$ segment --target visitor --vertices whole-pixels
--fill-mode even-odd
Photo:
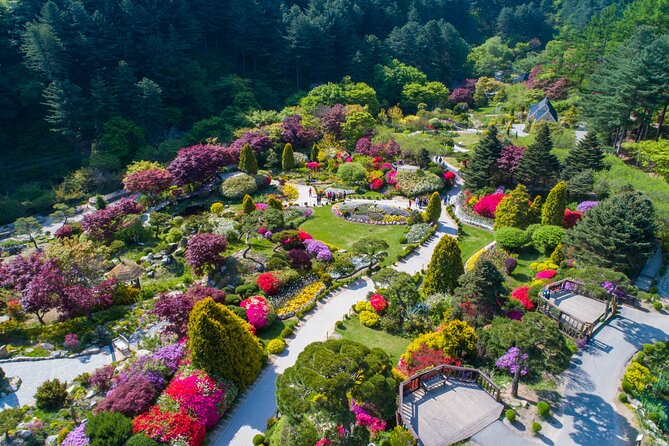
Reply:
[[[412,207],[412,200],[409,200],[409,209],[413,208]]]

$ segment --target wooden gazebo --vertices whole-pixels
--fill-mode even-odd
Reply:
[[[145,273],[145,269],[134,261],[126,259],[122,259],[120,263],[104,275],[108,279],[114,279],[119,282],[128,283],[140,288],[140,277]]]

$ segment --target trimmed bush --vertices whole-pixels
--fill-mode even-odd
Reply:
[[[257,184],[254,178],[247,174],[241,174],[229,178],[224,181],[221,187],[221,191],[223,196],[229,199],[241,199],[246,195],[252,195],[257,189]]]
[[[364,310],[360,314],[359,316],[361,324],[367,327],[374,327],[378,325],[380,321],[380,317],[376,312]]]
[[[526,245],[530,242],[530,238],[526,231],[515,227],[504,227],[495,231],[495,239],[502,248],[513,251],[518,250]]]
[[[448,235],[444,235],[435,248],[422,286],[423,290],[426,295],[437,293],[451,293],[458,285],[458,279],[464,273],[464,269],[461,256],[461,251],[457,240]]]
[[[90,438],[90,446],[123,446],[132,434],[132,421],[125,416],[117,412],[102,412],[88,419],[85,429],[86,436]]]
[[[106,412],[118,412],[129,417],[134,417],[148,410],[156,396],[156,388],[142,375],[130,377],[127,381],[119,384],[96,406],[95,413]]]
[[[517,415],[516,411],[512,409],[508,409],[507,411],[506,409],[505,416],[506,418],[510,423],[514,423],[516,421],[516,417]]]
[[[267,349],[268,353],[273,354],[278,354],[282,353],[285,349],[286,345],[284,340],[279,339],[272,339],[267,345]]]
[[[262,434],[256,434],[253,438],[253,440],[252,441],[254,446],[260,446],[264,445],[265,439],[264,435]]]
[[[126,446],[159,446],[159,443],[143,434],[135,434],[130,438],[126,444]]]
[[[370,302],[365,300],[362,300],[357,302],[354,306],[354,310],[356,313],[360,313],[364,311],[373,311],[373,309]]]
[[[532,241],[537,250],[544,252],[547,255],[551,253],[559,243],[561,243],[566,231],[561,226],[545,225],[536,229],[532,235]]]
[[[653,308],[657,311],[658,311],[662,310],[663,306],[662,304],[659,300],[655,300],[654,302],[653,300]]]
[[[532,432],[536,435],[537,434],[541,431],[542,427],[540,423],[535,421],[532,424],[531,428]]]
[[[416,171],[400,171],[396,176],[397,184],[401,193],[406,196],[413,197],[437,191],[443,188],[444,184],[441,178],[430,172],[420,170]]]
[[[281,331],[280,335],[285,338],[290,336],[292,335],[294,331],[292,327],[286,327]]]
[[[43,382],[38,388],[35,395],[36,405],[38,408],[49,411],[58,409],[63,406],[68,396],[67,389],[67,383],[56,379]]]
[[[537,411],[539,416],[543,419],[549,418],[548,417],[550,413],[550,405],[547,403],[543,401],[539,401],[537,404]]]

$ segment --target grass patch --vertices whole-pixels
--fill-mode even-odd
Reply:
[[[266,347],[267,343],[272,340],[276,338],[280,338],[280,335],[283,329],[288,328],[288,327],[293,328],[298,322],[298,318],[290,318],[285,320],[276,319],[274,323],[266,330],[259,331],[257,335],[263,346]]]
[[[366,327],[361,324],[357,316],[354,316],[344,321],[344,327],[336,330],[344,339],[358,342],[370,348],[378,347],[385,351],[391,358],[396,365],[401,355],[405,350],[411,340],[393,335],[381,330],[377,330]]]
[[[331,206],[315,208],[311,217],[300,226],[301,229],[311,234],[314,238],[334,245],[341,249],[350,250],[357,241],[372,237],[384,240],[389,244],[388,255],[381,265],[388,265],[394,262],[398,254],[404,251],[404,246],[399,243],[400,238],[405,235],[408,229],[406,225],[393,225],[383,226],[352,223],[337,217],[331,211]]]
[[[459,242],[463,260],[464,262],[477,251],[494,240],[494,234],[490,232],[473,226],[463,225],[461,235],[460,242]]]
[[[443,134],[422,133],[410,135],[409,134],[393,132],[392,129],[383,126],[377,128],[377,135],[374,141],[386,141],[393,139],[400,145],[403,151],[406,150],[414,153],[421,149],[426,148],[432,155],[443,155],[446,149],[445,142],[446,138]]]
[[[459,136],[453,139],[455,143],[466,148],[470,148],[474,146],[474,145],[478,143],[482,136],[481,134],[467,133],[459,133]]]
[[[546,257],[538,251],[532,248],[530,249],[525,249],[519,253],[518,259],[518,266],[508,278],[507,282],[510,287],[514,288],[525,285],[529,285],[535,275],[530,268],[531,263],[540,262],[546,259]]]

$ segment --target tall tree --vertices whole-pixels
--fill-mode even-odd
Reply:
[[[565,165],[563,175],[566,179],[570,179],[587,170],[592,170],[596,172],[602,170],[604,167],[603,161],[604,155],[597,137],[594,132],[588,132],[588,134],[572,149],[565,161]]]
[[[551,187],[555,182],[558,176],[560,165],[556,156],[551,152],[553,148],[553,143],[550,132],[550,127],[546,124],[541,124],[538,129],[535,140],[527,149],[524,153],[516,170],[516,175],[519,180],[528,186],[539,187]]]
[[[424,221],[430,223],[437,224],[442,213],[441,198],[438,192],[435,191],[431,196],[423,216]]]
[[[524,185],[520,184],[505,197],[502,200],[497,207],[495,214],[494,230],[506,227],[514,227],[524,229],[531,223],[530,208],[530,198],[527,189]]]
[[[258,170],[258,165],[255,153],[252,148],[249,144],[245,144],[242,148],[239,159],[238,168],[245,173],[253,175],[257,174]]]
[[[565,181],[560,181],[552,188],[547,197],[542,209],[541,224],[546,225],[562,226],[566,207],[567,205],[567,185]]]
[[[435,248],[431,258],[423,284],[423,292],[427,295],[437,293],[450,293],[457,287],[459,278],[464,272],[464,268],[462,260],[460,248],[457,240],[449,235],[444,235]]]
[[[288,142],[284,147],[282,154],[282,169],[285,171],[292,170],[295,166],[295,161],[293,149],[292,145]]]
[[[493,317],[501,314],[501,302],[507,291],[504,285],[505,281],[504,277],[494,264],[485,258],[477,262],[473,269],[460,277],[459,286],[455,289],[454,296],[460,303],[459,309],[462,319],[477,327],[482,326],[491,321]]]
[[[488,128],[487,133],[476,146],[469,162],[464,172],[465,188],[472,190],[476,190],[495,185],[498,174],[497,160],[502,152],[503,146],[498,137],[498,130],[494,125]]]

